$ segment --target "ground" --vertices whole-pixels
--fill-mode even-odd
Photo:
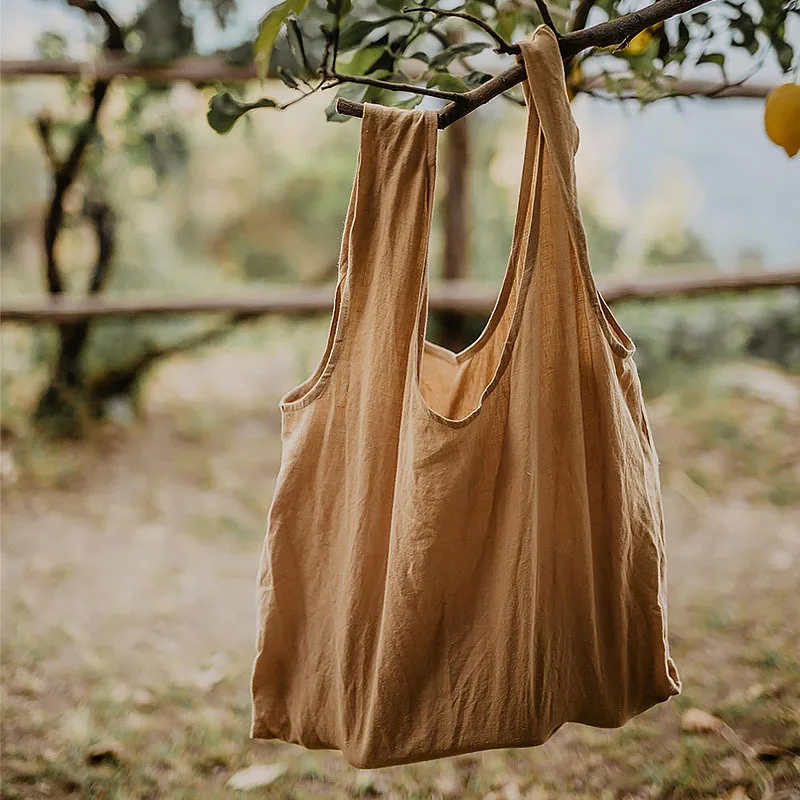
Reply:
[[[683,695],[610,732],[567,724],[542,748],[493,752],[378,771],[355,771],[335,753],[309,753],[295,746],[249,741],[249,673],[254,644],[255,578],[269,500],[280,456],[276,399],[306,368],[284,358],[223,349],[172,362],[151,380],[141,418],[130,421],[123,412],[79,444],[57,446],[26,435],[4,442],[2,666],[3,671],[2,798],[224,798],[247,794],[226,784],[234,774],[254,764],[276,767],[250,796],[277,798],[339,798],[373,796],[396,798],[630,798],[749,797],[800,798],[800,472],[800,381],[761,365],[739,365],[707,374],[649,402],[651,420],[662,460],[669,557],[670,639],[684,685]],[[688,709],[700,709],[714,716],[693,721]]]

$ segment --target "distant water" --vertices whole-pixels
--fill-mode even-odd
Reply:
[[[745,247],[762,253],[765,263],[776,266],[800,264],[800,157],[791,160],[765,137],[762,99],[682,100],[680,106],[671,101],[661,101],[640,111],[637,103],[614,104],[583,97],[575,110],[581,130],[582,148],[590,151],[592,163],[605,157],[599,151],[604,143],[611,159],[608,181],[618,183],[619,201],[631,214],[673,177],[686,184],[687,222],[704,237],[719,264],[730,263]],[[601,146],[592,148],[595,132]]]

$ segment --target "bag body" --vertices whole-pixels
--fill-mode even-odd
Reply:
[[[482,750],[539,745],[567,720],[610,728],[679,692],[681,684],[668,650],[664,534],[657,460],[629,340],[598,293],[590,271],[575,187],[574,160],[578,140],[555,36],[545,27],[520,46],[527,70],[528,129],[512,252],[495,309],[479,339],[458,355],[427,342],[427,260],[435,174],[437,119],[433,111],[410,112],[365,105],[357,171],[345,226],[334,310],[326,352],[313,375],[281,400],[283,450],[258,579],[259,629],[252,683],[252,736],[340,750],[353,766],[373,768]]]

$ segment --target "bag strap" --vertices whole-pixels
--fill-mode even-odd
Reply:
[[[427,266],[436,167],[437,117],[435,111],[406,111],[367,103],[364,107],[358,164],[346,220],[339,265],[340,282],[344,282],[347,307],[347,337],[352,344],[360,337],[367,338],[377,351],[407,348],[414,322],[422,276]]]
[[[539,26],[531,39],[520,42],[521,56],[526,68],[527,78],[523,87],[530,115],[538,118],[547,157],[548,168],[553,172],[564,203],[563,207],[579,273],[589,302],[604,334],[615,353],[621,357],[626,357],[634,351],[633,344],[614,319],[598,291],[590,268],[587,245],[578,202],[574,159],[579,145],[579,130],[573,116],[567,90],[563,61],[555,34],[547,26]]]

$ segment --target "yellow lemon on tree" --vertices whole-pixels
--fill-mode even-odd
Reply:
[[[793,83],[789,83],[773,88],[766,97],[764,117],[765,130],[771,141],[783,148],[789,157],[794,157],[800,150],[800,85]]]
[[[634,36],[623,49],[623,53],[633,56],[639,56],[645,53],[651,43],[660,33],[663,23],[658,23],[645,29]]]

